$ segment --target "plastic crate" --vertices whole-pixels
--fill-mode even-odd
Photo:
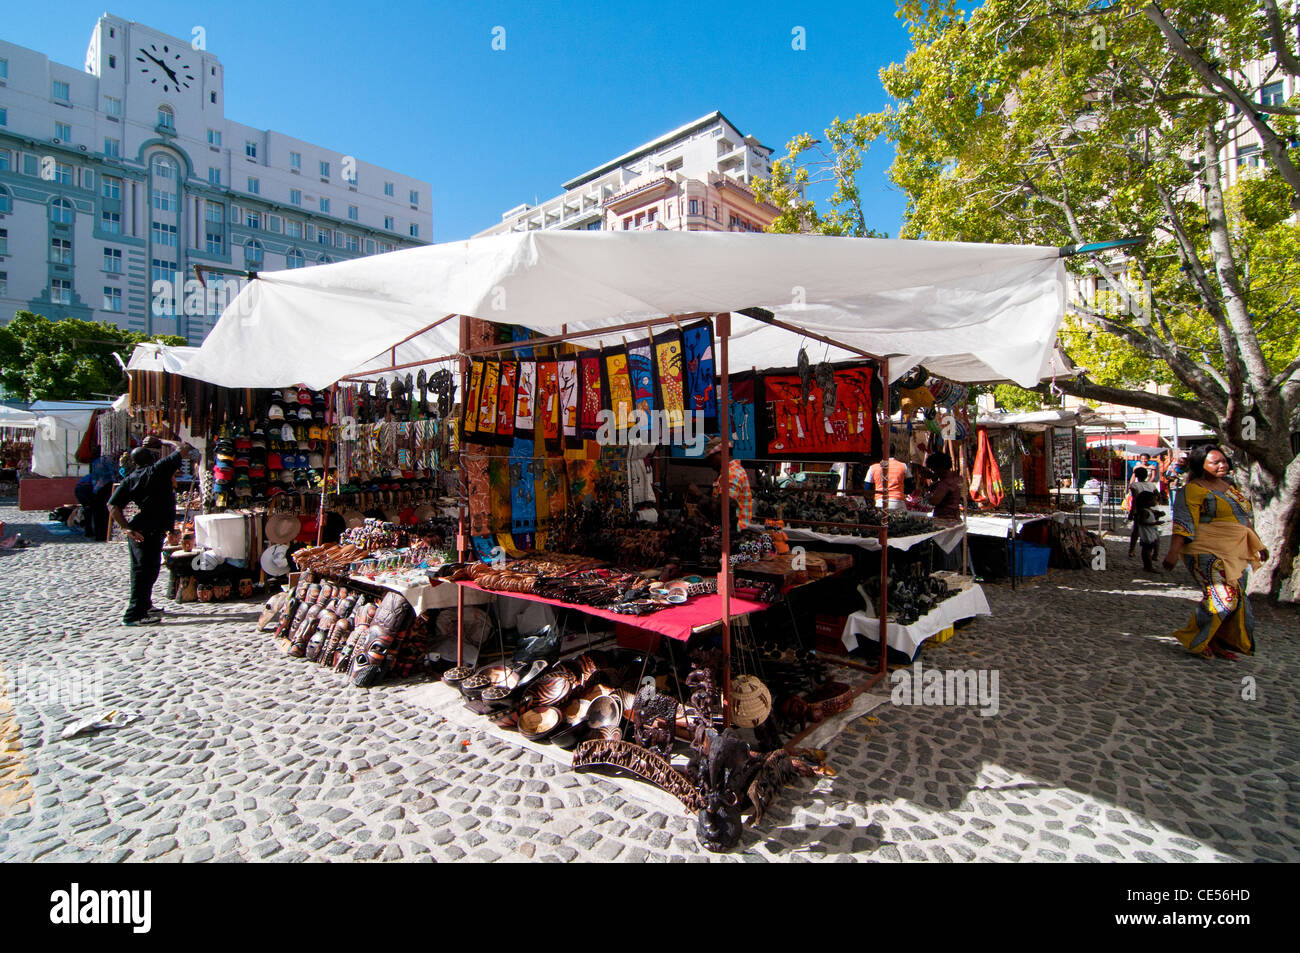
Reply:
[[[1051,547],[1021,540],[1017,540],[1012,543],[1013,549],[1014,571],[1016,576],[1023,577],[1045,576],[1047,572]]]
[[[949,626],[940,632],[930,637],[927,641],[930,644],[941,644],[946,642],[954,636],[955,630],[953,626]]]

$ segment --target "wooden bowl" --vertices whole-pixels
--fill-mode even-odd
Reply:
[[[564,723],[562,712],[556,706],[542,705],[525,710],[519,717],[518,728],[521,734],[530,740],[537,741],[543,740],[558,730]]]

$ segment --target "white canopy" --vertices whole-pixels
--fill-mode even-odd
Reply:
[[[593,342],[613,325],[675,314],[733,312],[732,368],[790,366],[797,358],[800,336],[735,313],[754,306],[771,312],[776,318],[878,355],[897,357],[902,368],[918,363],[953,379],[1010,380],[1029,387],[1052,374],[1052,356],[1065,299],[1064,270],[1056,248],[769,234],[677,232],[584,232],[556,230],[511,234],[411,249],[327,265],[264,274],[240,291],[183,373],[230,387],[274,387],[294,379],[319,389],[363,368],[387,366],[396,347],[396,364],[454,354],[460,349],[455,319],[398,346],[403,340],[447,314],[463,314],[549,333],[589,331]],[[852,352],[808,342],[814,360],[851,358]]]
[[[27,411],[0,404],[0,427],[21,428],[35,428],[37,419],[37,415]]]
[[[127,366],[128,371],[147,371],[180,374],[182,369],[198,352],[200,348],[185,346],[177,346],[149,342],[136,345]]]
[[[79,474],[85,467],[76,460],[77,450],[96,410],[111,406],[105,401],[39,401],[31,404],[31,409],[37,418],[34,432],[32,472],[38,476],[57,477]]]
[[[1117,422],[1104,419],[1088,408],[1054,409],[1016,413],[998,413],[979,416],[976,422],[977,427],[995,428],[1015,427],[1022,430],[1034,431],[1057,427],[1096,426],[1115,426]]]

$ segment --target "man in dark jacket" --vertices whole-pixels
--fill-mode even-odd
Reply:
[[[108,499],[110,520],[125,528],[129,543],[131,578],[130,599],[123,618],[124,625],[135,626],[158,623],[157,611],[152,605],[152,590],[161,569],[161,552],[166,533],[173,528],[176,506],[173,478],[186,456],[196,454],[194,450],[171,441],[160,441],[172,448],[172,452],[158,460],[156,450],[146,445],[132,451],[131,457],[134,468]],[[124,519],[123,508],[133,501],[140,511],[129,523]]]

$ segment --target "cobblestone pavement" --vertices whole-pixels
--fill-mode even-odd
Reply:
[[[1300,800],[1297,614],[1261,607],[1256,657],[1233,662],[1192,659],[1166,634],[1183,622],[1191,606],[1186,575],[1149,577],[1113,543],[1109,572],[1054,572],[1034,586],[988,586],[993,613],[922,656],[928,668],[998,670],[999,712],[982,718],[974,708],[884,706],[848,727],[828,748],[838,778],[795,781],[738,851],[718,858],[700,850],[686,814],[664,811],[604,778],[574,773],[515,745],[456,726],[411,703],[411,683],[355,691],[330,672],[281,656],[269,636],[255,632],[256,603],[172,606],[162,626],[131,629],[118,626],[125,587],[125,544],[97,545],[44,532],[41,514],[21,514],[8,505],[0,518],[40,542],[32,549],[0,554],[0,676],[8,676],[8,698],[0,691],[0,860],[571,860],[1294,861],[1300,858]],[[127,727],[61,742],[60,730],[73,716],[88,713],[31,691],[35,673],[57,671],[101,672],[104,706],[137,710],[143,718]],[[1255,679],[1257,697],[1242,698],[1245,678]]]

